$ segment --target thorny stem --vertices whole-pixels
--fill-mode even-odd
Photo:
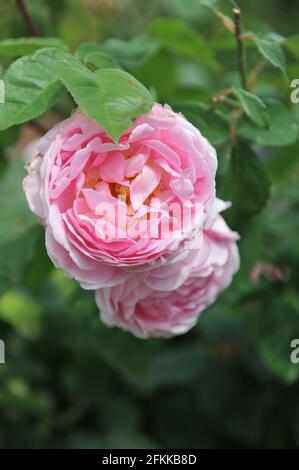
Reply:
[[[16,4],[21,15],[29,31],[32,36],[39,36],[39,32],[30,14],[27,9],[26,2],[26,0],[16,0]]]
[[[245,50],[243,42],[242,32],[241,19],[241,10],[238,8],[234,8],[233,11],[234,15],[235,27],[235,34],[238,50],[238,66],[241,80],[242,86],[245,90],[247,89],[246,70],[246,63]]]

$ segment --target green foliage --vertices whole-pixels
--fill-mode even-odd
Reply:
[[[247,144],[241,143],[233,149],[226,174],[224,178],[223,198],[232,202],[232,207],[227,211],[227,215],[233,227],[240,230],[250,219],[254,215],[259,213],[267,201],[269,196],[270,182],[265,169],[264,165],[258,157]]]
[[[22,238],[26,232],[36,226],[36,218],[28,209],[22,188],[22,179],[25,172],[23,162],[19,159],[15,159],[10,162],[6,171],[1,179],[0,192],[0,210],[1,214],[0,235],[0,243],[9,243],[14,238]],[[1,261],[6,262],[6,260],[1,257]]]
[[[26,56],[14,62],[9,68],[4,76],[5,92],[5,103],[1,105],[0,122],[0,130],[4,130],[12,126],[35,118],[46,112],[62,95],[65,92],[57,74],[57,65],[61,59],[60,50],[50,48],[40,50],[32,55]]]
[[[97,43],[90,42],[86,42],[81,44],[76,51],[76,56],[82,60],[89,68],[94,67],[95,69],[106,68],[118,68],[119,66],[113,58],[102,46]]]
[[[171,51],[193,58],[210,67],[217,70],[219,67],[216,63],[212,49],[209,46],[206,40],[198,33],[180,21],[174,19],[160,18],[152,23],[149,27],[149,31],[156,37],[158,38],[163,46]]]
[[[64,42],[57,38],[19,38],[17,39],[9,39],[0,41],[0,56],[16,57],[19,56],[29,55],[33,53],[39,49],[50,47],[51,48],[55,48],[63,50],[68,50],[67,46]]]
[[[247,115],[253,122],[255,124],[260,127],[264,127],[268,126],[269,122],[267,112],[267,106],[257,96],[242,89],[235,89],[234,92],[238,98],[242,107]]]
[[[103,47],[113,56],[116,61],[126,68],[134,68],[138,67],[142,65],[148,60],[158,51],[160,47],[160,43],[156,38],[146,35],[141,35],[135,37],[128,41],[117,39],[108,39],[103,43]]]
[[[231,27],[233,23],[232,3],[225,0],[154,0],[145,3],[138,0],[89,2],[78,0],[51,1],[27,0],[27,6],[41,36],[32,38],[13,2],[0,2],[0,75],[6,84],[5,103],[0,105],[0,339],[5,340],[7,363],[0,366],[0,448],[7,448],[252,448],[294,448],[299,446],[299,365],[290,361],[292,339],[299,337],[299,246],[298,242],[299,122],[298,105],[291,105],[285,78],[299,78],[298,8],[279,0],[269,10],[269,3],[262,0],[240,1],[246,58],[247,89],[242,88],[237,64],[239,59],[236,40]],[[197,326],[188,335],[168,340],[140,340],[118,329],[109,329],[100,322],[93,292],[85,291],[53,266],[46,253],[43,229],[29,210],[22,191],[24,143],[36,135],[36,128],[67,116],[77,105],[103,127],[115,141],[130,127],[137,115],[147,112],[155,101],[168,103],[187,118],[216,147],[218,158],[217,195],[233,203],[223,215],[234,229],[240,232],[241,267],[231,286],[200,318]]]
[[[289,49],[294,55],[298,60],[299,56],[299,34],[297,34],[295,35],[290,37],[286,40],[284,41],[283,45]]]
[[[0,129],[6,129],[11,126],[35,118],[44,113],[61,97],[65,90],[62,84],[67,88],[79,107],[103,126],[107,132],[115,141],[132,124],[135,117],[149,110],[153,103],[152,97],[145,87],[127,72],[115,69],[107,69],[99,70],[94,73],[84,66],[78,59],[71,55],[52,48],[41,50],[30,56],[20,59],[13,63],[5,75],[4,80],[6,92],[6,100],[1,109],[0,122]]]
[[[291,111],[284,105],[280,102],[276,101],[270,101],[268,106],[269,120],[269,128],[259,128],[252,126],[252,124],[244,120],[240,120],[238,131],[240,136],[260,145],[267,146],[279,146],[284,147],[295,143],[298,139],[298,123]]]
[[[13,238],[5,242],[0,242],[0,294],[13,286],[18,286],[29,262],[32,258],[34,254],[35,245],[37,238],[37,234],[40,229],[39,227],[34,227],[34,228],[27,230],[26,233],[19,237],[12,236]]]
[[[119,136],[131,126],[137,116],[144,113],[150,109],[153,103],[152,97],[148,90],[139,82],[127,72],[116,69],[107,69],[97,70],[94,74],[81,66],[74,66],[72,61],[67,60],[59,65],[59,74],[63,82],[74,98],[80,108],[102,125],[109,135],[117,142]]]
[[[256,38],[255,43],[258,49],[262,56],[274,66],[280,69],[285,73],[286,67],[286,61],[284,53],[282,48],[279,43],[265,39],[260,38]]]

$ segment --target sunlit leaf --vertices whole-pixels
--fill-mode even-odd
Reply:
[[[12,126],[35,118],[44,113],[62,96],[65,91],[57,75],[57,66],[61,59],[62,52],[56,49],[40,49],[31,56],[25,56],[15,61],[9,68],[4,76],[5,92],[5,103],[0,105],[0,130],[6,129]]]
[[[67,59],[59,65],[59,74],[65,85],[72,95],[78,106],[101,125],[114,140],[117,140],[121,134],[129,128],[133,123],[135,118],[139,115],[149,111],[153,104],[153,100],[149,91],[138,81],[132,76],[124,71],[116,69],[107,69],[97,70],[94,74],[84,67],[79,66],[72,61]]]

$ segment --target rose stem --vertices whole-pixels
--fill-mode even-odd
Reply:
[[[16,3],[19,11],[24,21],[24,22],[27,26],[29,31],[32,36],[39,36],[39,32],[29,12],[28,11],[25,0],[16,0]]]
[[[233,11],[234,15],[235,27],[235,36],[237,44],[238,50],[238,66],[241,79],[242,86],[245,90],[247,89],[246,68],[246,63],[245,50],[243,42],[242,34],[241,17],[241,10],[238,8],[234,8]]]

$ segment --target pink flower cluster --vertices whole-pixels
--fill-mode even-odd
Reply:
[[[62,268],[66,275],[77,280],[83,288],[95,290],[102,320],[109,326],[116,325],[140,337],[159,336],[170,336],[184,333],[194,326],[201,311],[213,302],[219,293],[228,286],[239,265],[239,258],[236,243],[238,236],[229,229],[220,214],[227,205],[215,197],[216,152],[206,139],[183,116],[172,111],[169,107],[156,104],[148,114],[138,117],[133,127],[121,136],[118,143],[114,143],[101,127],[79,111],[46,134],[39,143],[39,155],[28,164],[28,175],[24,180],[24,188],[30,209],[38,215],[46,230],[46,245],[49,256],[57,267]]]

